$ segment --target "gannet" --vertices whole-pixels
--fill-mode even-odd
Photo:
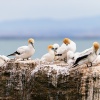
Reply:
[[[3,65],[10,61],[10,58],[7,57],[3,55],[0,55],[0,67],[1,67],[5,66]]]
[[[54,45],[53,43],[54,54],[56,55],[57,53],[58,47],[59,49],[59,44],[55,43]],[[56,56],[54,58],[55,62],[58,58],[58,56]]]
[[[78,65],[91,63],[91,67],[92,65],[93,60],[94,61],[99,54],[99,43],[98,42],[94,42],[92,47],[88,49],[87,49],[84,51],[78,54],[78,56],[73,65],[74,67]],[[88,65],[87,64],[87,66],[88,66]]]
[[[0,55],[0,59],[4,60],[5,62],[10,61],[10,58],[9,58],[4,55]]]
[[[49,45],[48,48],[48,53],[44,55],[41,57],[41,61],[53,62],[54,60],[54,55],[55,57],[53,45]]]
[[[58,58],[63,60],[67,58],[67,52],[70,51],[75,52],[76,50],[76,43],[71,40],[68,38],[64,38],[63,40],[63,44],[62,44],[60,48],[59,46],[59,50],[58,48],[56,56],[58,56],[60,57]]]
[[[34,39],[30,38],[29,40],[28,38],[28,46],[22,46],[17,49],[18,50],[13,53],[7,56],[15,56],[15,59],[24,59],[22,60],[30,58],[35,52],[35,49],[33,43],[34,45]]]

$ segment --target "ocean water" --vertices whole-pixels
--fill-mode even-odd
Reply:
[[[16,40],[12,39],[8,39],[10,40],[5,39],[1,39],[0,42],[0,55],[4,55],[7,56],[7,55],[12,53],[15,52],[18,47],[22,46],[27,45],[27,39],[17,39],[19,40],[15,39]],[[48,52],[47,47],[49,44],[59,43],[57,44],[61,45],[62,44],[62,40],[64,39],[35,39],[34,48],[35,46],[35,53],[32,57],[32,59],[41,58],[44,54]],[[87,40],[83,39],[72,39],[76,44],[77,45],[77,49],[76,52],[80,52],[86,49],[91,47],[94,41],[96,41],[100,43],[100,40],[98,39],[85,39]],[[12,57],[11,57],[9,58],[14,58]]]

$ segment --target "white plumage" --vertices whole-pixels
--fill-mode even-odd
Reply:
[[[93,62],[94,65],[96,65],[100,64],[100,55],[97,56],[97,57]]]
[[[0,67],[1,67],[5,66],[3,65],[7,63],[6,62],[10,61],[10,58],[7,57],[3,55],[0,55]]]
[[[58,48],[59,48],[59,44],[55,43],[56,44],[53,44],[54,51],[57,52]]]
[[[59,49],[59,44],[55,43],[54,45],[53,43],[54,54],[56,55],[57,53],[58,47]],[[58,56],[56,56],[54,58],[55,62],[58,58]]]
[[[59,49],[57,51],[57,55],[59,56],[59,60],[63,60],[67,58],[67,52],[70,51],[75,52],[76,50],[76,46],[75,42],[74,42],[68,38],[66,38],[63,40],[63,44],[62,44],[60,48],[59,46]]]
[[[33,45],[34,41],[31,37],[28,41],[28,46],[22,46],[17,49],[17,51],[7,56],[15,56],[16,59],[21,59],[19,58],[23,59],[27,59],[31,57],[35,52],[34,46]]]
[[[53,62],[54,60],[55,54],[54,53],[54,49],[52,45],[49,45],[48,48],[48,53],[42,56],[41,61]]]
[[[74,65],[74,67],[78,65],[91,63],[91,67],[92,66],[92,62],[95,60],[99,53],[99,43],[98,42],[94,42],[92,47],[88,49],[85,50],[77,55]]]

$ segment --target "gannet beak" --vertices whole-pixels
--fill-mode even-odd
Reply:
[[[54,51],[55,52],[57,52],[55,48]]]
[[[58,53],[56,52],[58,51],[54,50],[55,53]]]
[[[95,50],[95,54],[97,55],[97,50]]]
[[[31,41],[31,45],[34,47],[33,43]]]
[[[68,46],[68,44],[65,45]]]
[[[55,52],[57,52],[57,48],[53,48],[51,49]]]

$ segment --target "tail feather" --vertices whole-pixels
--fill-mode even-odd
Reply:
[[[20,53],[18,53],[17,51],[11,54],[7,55],[7,57],[10,56],[14,56],[16,54],[20,55]]]

